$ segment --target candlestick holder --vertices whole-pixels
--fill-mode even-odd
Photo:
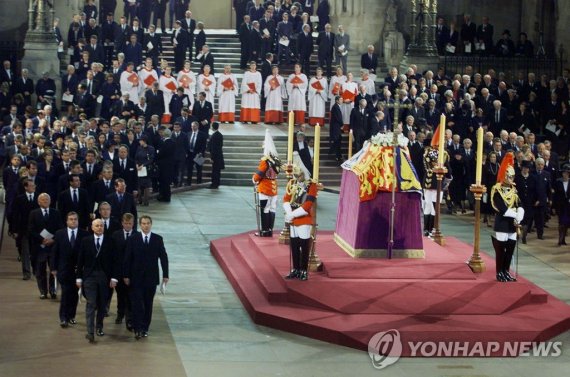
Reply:
[[[486,269],[485,264],[481,257],[479,252],[480,244],[480,220],[481,200],[483,195],[486,191],[486,186],[477,183],[470,186],[470,192],[474,193],[475,203],[475,221],[474,234],[473,253],[468,262],[468,264],[472,271],[476,273],[483,273]]]
[[[445,244],[445,239],[441,231],[440,224],[441,208],[441,204],[442,182],[444,177],[447,172],[447,168],[444,166],[438,166],[432,170],[436,174],[437,182],[437,188],[436,201],[435,216],[433,237],[434,241],[443,247]]]

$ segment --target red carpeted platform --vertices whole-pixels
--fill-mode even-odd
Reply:
[[[283,280],[289,269],[289,246],[278,244],[277,238],[259,238],[249,234],[242,234],[211,241],[211,251],[223,270],[255,323],[297,334],[366,351],[370,339],[375,333],[392,329],[399,330],[404,345],[403,356],[410,356],[409,342],[431,341],[484,342],[544,341],[570,329],[570,307],[520,276],[517,283],[499,283],[494,280],[494,259],[482,255],[488,268],[484,274],[473,274],[466,263],[472,251],[471,246],[451,237],[446,238],[447,244],[443,248],[429,239],[424,239],[425,259],[353,259],[337,246],[332,237],[332,232],[321,231],[318,235],[317,252],[325,267],[322,272],[312,274],[307,282]]]

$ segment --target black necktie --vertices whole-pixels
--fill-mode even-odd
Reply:
[[[96,258],[99,254],[100,248],[101,248],[100,239],[98,236],[96,239],[96,247],[97,253]]]
[[[145,242],[144,240],[145,245],[148,245],[148,236],[145,236]]]
[[[118,196],[119,203],[122,203],[123,197],[122,193],[121,195],[120,193]]]
[[[191,140],[191,149],[193,150],[195,145],[196,137],[196,132],[193,132]]]
[[[75,244],[76,238],[75,234],[75,230],[72,230],[71,232],[70,243],[72,247],[73,248]]]
[[[49,213],[47,209],[44,209],[44,219],[47,221],[49,218]]]
[[[122,166],[121,165],[123,172],[126,168],[126,165],[125,160],[122,160],[121,164]]]
[[[30,203],[34,202],[33,201],[33,194],[29,194],[28,197]]]
[[[77,189],[74,189],[73,192],[73,200],[76,205],[78,202],[78,198]]]
[[[125,240],[127,240],[130,236],[130,232],[126,232],[125,235]]]

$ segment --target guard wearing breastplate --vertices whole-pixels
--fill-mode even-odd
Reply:
[[[272,237],[272,233],[275,220],[275,214],[278,198],[278,185],[277,178],[281,168],[281,164],[271,135],[267,129],[264,144],[264,155],[261,159],[256,172],[252,178],[259,196],[259,200],[261,229],[256,235],[262,237]]]
[[[299,159],[298,163],[293,166],[293,177],[288,183],[283,200],[283,207],[285,211],[285,219],[290,225],[290,247],[292,263],[292,269],[285,279],[291,279],[308,280],[308,263],[313,240],[311,236],[314,224],[313,205],[317,197],[317,184],[310,179],[310,175]]]
[[[510,267],[517,240],[517,225],[524,219],[524,209],[519,206],[519,199],[516,188],[514,184],[515,173],[514,166],[514,155],[510,152],[503,157],[497,178],[497,183],[492,187],[490,196],[492,201],[492,205],[497,213],[495,219],[494,227],[495,235],[492,239],[492,241],[496,256],[496,279],[501,282],[517,281],[509,272]]]
[[[435,223],[435,204],[437,200],[437,177],[433,170],[437,167],[438,161],[438,149],[430,146],[425,148],[424,157],[424,179],[422,183],[424,198],[423,204],[424,224],[424,236],[431,236]],[[448,165],[449,159],[448,152],[444,151],[445,156],[444,159],[447,171],[445,178],[451,178],[451,173]],[[443,199],[443,188],[439,198],[441,202]]]

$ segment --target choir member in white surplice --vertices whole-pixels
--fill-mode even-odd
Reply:
[[[272,68],[272,74],[266,78],[264,86],[264,92],[266,100],[265,113],[265,123],[282,123],[283,121],[282,115],[284,110],[283,103],[283,99],[287,97],[284,78],[279,75],[279,68],[275,64]]]
[[[197,83],[198,93],[202,92],[206,92],[206,100],[212,104],[212,110],[215,114],[215,109],[214,100],[216,92],[216,80],[215,76],[211,72],[211,68],[209,65],[205,65],[203,69],[203,73],[198,76]]]
[[[169,113],[169,105],[172,97],[176,92],[177,87],[177,82],[175,78],[171,74],[172,70],[169,66],[164,69],[164,74],[160,76],[159,81],[159,88],[163,93],[165,108],[166,112]]]
[[[184,88],[184,93],[190,98],[191,102],[191,106],[193,106],[195,100],[196,86],[196,77],[195,73],[191,69],[191,65],[190,61],[184,61],[184,68],[178,72],[177,79],[178,85]]]
[[[339,66],[336,70],[336,75],[332,76],[330,80],[329,87],[329,91],[330,109],[335,103],[335,97],[341,95],[341,86],[345,83],[347,79],[343,72],[342,68]]]
[[[305,115],[307,107],[306,95],[308,84],[307,76],[301,72],[301,64],[296,63],[294,67],[294,72],[288,77],[286,85],[289,97],[288,106],[288,110],[294,112],[295,116],[295,123],[300,124],[305,123]]]
[[[127,93],[129,94],[129,98],[138,99],[139,97],[139,90],[140,82],[139,84],[140,79],[138,75],[134,70],[134,64],[130,62],[127,66],[126,70],[121,73],[120,80],[120,84],[121,92],[123,95]]]
[[[159,82],[158,72],[153,68],[152,62],[152,58],[145,59],[145,64],[143,68],[139,70],[138,74],[140,83],[139,88],[139,96],[142,96],[147,89],[151,89],[152,90],[154,82]]]
[[[219,76],[217,82],[217,88],[216,92],[218,97],[218,104],[219,108],[218,113],[218,122],[229,122],[233,123],[235,120],[235,104],[238,91],[238,82],[235,76],[231,72],[231,65],[224,65],[224,73]]]
[[[323,75],[323,70],[319,67],[316,71],[316,76],[310,79],[308,90],[309,108],[309,124],[313,126],[317,124],[324,125],[326,106],[326,102],[328,94],[328,87],[326,78]]]
[[[341,95],[342,99],[341,110],[343,117],[343,124],[346,129],[350,124],[350,115],[354,106],[355,99],[358,94],[358,84],[353,81],[353,74],[350,72],[348,72],[347,77],[347,81],[341,85]]]
[[[252,61],[250,64],[250,70],[245,72],[243,78],[241,86],[242,101],[241,102],[240,118],[241,122],[250,122],[257,123],[261,121],[261,112],[260,95],[262,87],[262,80],[261,73],[256,70],[256,63]]]

